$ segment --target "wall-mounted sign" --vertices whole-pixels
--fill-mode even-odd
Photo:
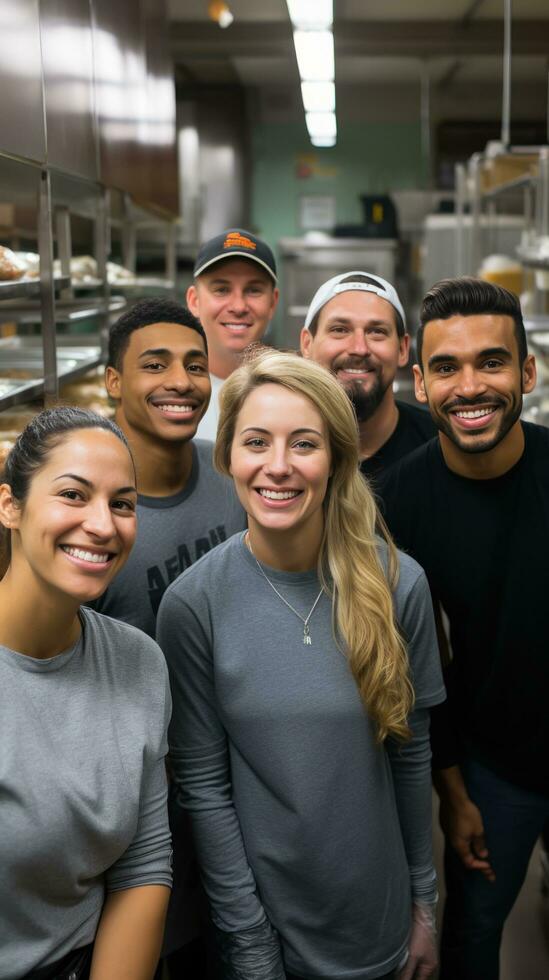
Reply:
[[[302,231],[317,230],[323,230],[332,231],[336,223],[336,197],[333,195],[301,195],[299,199],[299,226]]]

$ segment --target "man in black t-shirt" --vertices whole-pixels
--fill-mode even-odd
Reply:
[[[315,360],[329,369],[345,388],[355,408],[359,426],[361,471],[370,478],[377,478],[381,472],[408,453],[436,435],[436,429],[428,413],[423,409],[394,399],[393,384],[397,370],[408,363],[410,338],[406,331],[404,310],[394,287],[384,279],[368,273],[355,271],[336,276],[324,283],[317,291],[311,302],[301,334],[301,350],[304,357]]]
[[[398,545],[412,555],[426,570],[434,600],[448,616],[452,654],[446,669],[447,703],[431,713],[434,780],[440,799],[440,818],[447,842],[445,860],[447,895],[441,946],[441,980],[498,980],[501,931],[523,882],[531,852],[549,814],[549,658],[546,617],[547,595],[546,556],[549,546],[549,429],[520,422],[523,393],[532,391],[536,378],[534,357],[528,354],[518,298],[500,287],[470,278],[437,283],[424,298],[417,341],[419,364],[414,366],[416,397],[428,406],[439,431],[438,436],[387,471],[380,487],[386,519]]]

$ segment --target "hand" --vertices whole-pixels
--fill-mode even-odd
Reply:
[[[412,926],[409,943],[408,958],[404,966],[398,975],[398,980],[427,980],[432,976],[438,965],[436,942],[435,913],[435,906],[415,902],[412,906]]]
[[[471,870],[478,870],[490,881],[495,881],[495,874],[488,859],[489,855],[485,840],[482,816],[477,806],[468,797],[457,802],[452,802],[447,798],[441,798],[440,809],[440,823],[444,834],[467,868]]]

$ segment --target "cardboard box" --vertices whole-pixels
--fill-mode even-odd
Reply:
[[[538,171],[538,154],[504,154],[484,161],[482,167],[480,177],[482,190],[485,191],[493,189],[527,174],[536,175]]]

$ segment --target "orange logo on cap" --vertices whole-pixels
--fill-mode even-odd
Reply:
[[[223,248],[238,247],[242,247],[254,250],[256,249],[256,243],[252,241],[238,232],[230,232],[228,235],[224,243]]]

